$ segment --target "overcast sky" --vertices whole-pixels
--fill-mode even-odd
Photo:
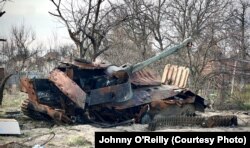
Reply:
[[[45,42],[49,40],[48,38],[52,38],[51,37],[54,31],[56,34],[57,32],[59,40],[69,42],[69,37],[65,27],[57,21],[56,20],[53,16],[49,15],[48,11],[52,11],[55,9],[50,1],[51,0],[10,0],[12,1],[6,3],[3,10],[7,12],[0,18],[0,37],[4,37],[5,38],[9,35],[10,29],[12,25],[21,24],[24,22],[24,24],[30,27],[35,31],[37,39],[41,42]]]

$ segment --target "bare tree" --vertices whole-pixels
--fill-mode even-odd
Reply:
[[[219,72],[215,72],[203,73],[206,69],[208,64],[214,61],[223,56],[222,48],[220,44],[227,36],[222,33],[225,28],[224,23],[227,18],[227,14],[229,6],[229,1],[225,1],[209,0],[205,1],[201,0],[171,0],[168,5],[168,9],[165,11],[168,16],[168,22],[170,25],[169,34],[177,40],[182,40],[190,36],[194,38],[195,45],[196,51],[194,52],[187,50],[181,52],[175,60],[179,64],[187,66],[190,68],[191,75],[190,88],[197,92],[201,89],[208,80]]]
[[[6,43],[2,44],[1,52],[2,54],[2,63],[4,63],[8,69],[7,73],[13,73],[17,71],[22,71],[25,67],[27,70],[27,66],[33,66],[28,64],[27,65],[28,60],[38,53],[38,48],[32,45],[36,38],[35,32],[30,28],[25,26],[26,25],[22,24],[19,26],[12,26],[9,39]]]
[[[63,57],[72,56],[77,56],[73,54],[76,53],[76,49],[74,45],[75,44],[70,43],[60,42],[60,40],[59,40],[57,32],[53,31],[52,32],[52,33],[50,37],[48,38],[48,42],[47,46],[48,50],[47,52],[58,52],[63,59]]]
[[[56,31],[52,31],[51,35],[49,36],[47,40],[48,40],[47,45],[49,47],[47,47],[49,51],[48,52],[56,51],[59,47],[60,43],[58,39],[58,35]]]
[[[133,50],[140,51],[140,56],[142,60],[147,58],[147,52],[152,49],[150,41],[151,33],[150,29],[149,28],[149,21],[147,18],[147,12],[145,5],[148,5],[143,1],[145,0],[140,0],[136,1],[132,0],[124,0],[124,4],[123,7],[124,13],[126,13],[129,18],[128,20],[123,23],[121,29],[124,29],[126,33],[126,35],[136,46],[137,47]]]
[[[231,43],[230,43],[237,51],[235,54],[236,58],[244,61],[248,59],[250,56],[248,51],[250,35],[249,33],[250,19],[249,21],[250,18],[247,18],[248,14],[249,14],[247,10],[250,8],[250,2],[245,0],[240,0],[238,3],[238,1],[234,3],[234,6],[237,6],[230,9],[232,10],[231,15],[232,16],[230,24],[231,28],[232,28],[231,33]],[[240,81],[241,87],[242,89],[245,85],[247,79],[244,73],[248,72],[247,71],[247,62],[241,62],[240,61],[241,65],[238,64],[234,65],[239,67],[241,72],[243,72],[239,75],[240,77]]]
[[[125,30],[129,39],[137,46],[137,50],[141,50],[145,55],[145,51],[150,51],[144,46],[151,42],[159,49],[162,50],[166,47],[181,41],[190,36],[194,38],[195,47],[194,51],[185,50],[176,56],[172,56],[168,62],[189,67],[191,72],[190,88],[197,92],[203,88],[211,79],[217,78],[221,78],[220,74],[225,72],[220,69],[216,69],[210,68],[210,71],[208,65],[214,65],[216,60],[217,61],[224,57],[226,53],[224,43],[228,36],[227,32],[228,27],[225,23],[228,19],[230,0],[225,1],[209,0],[205,1],[201,0],[160,0],[155,2],[144,0],[134,1],[124,0],[124,4],[125,8],[123,9],[130,18],[125,22],[121,28]]]
[[[169,26],[168,21],[167,23],[168,17],[166,11],[168,8],[168,1],[166,0],[157,0],[159,1],[151,2],[149,0],[148,5],[146,0],[144,3],[145,8],[146,6],[147,13],[146,11],[147,17],[147,18],[149,21],[149,29],[151,30],[153,38],[155,43],[154,46],[161,51],[163,50],[171,44],[175,43],[175,41],[171,39],[171,36],[169,35],[167,30]]]
[[[109,49],[110,45],[107,37],[111,29],[115,26],[119,24],[126,19],[126,16],[115,19],[113,12],[118,11],[117,6],[108,1],[106,3],[102,0],[70,0],[68,1],[64,0],[60,0],[56,1],[54,0],[50,0],[56,8],[56,12],[48,12],[52,15],[56,17],[67,27],[69,35],[79,49],[80,53],[80,58],[88,58],[94,60],[101,54],[105,51]]]
[[[63,44],[59,46],[58,51],[62,57],[66,57],[73,58],[72,52],[73,53],[74,53],[75,47],[73,44]]]
[[[28,67],[32,66],[31,62],[29,63],[25,63],[38,52],[37,51],[36,49],[31,49],[31,45],[35,39],[35,34],[32,30],[31,28],[28,28],[23,24],[19,26],[13,26],[11,29],[11,34],[9,39],[10,40],[3,44],[3,45],[1,49],[2,58],[1,58],[3,65],[4,63],[6,68],[7,78],[8,78],[13,74],[17,73],[25,68],[27,69]],[[0,104],[2,103],[3,93],[4,87],[7,80],[6,78],[1,85],[0,92]]]
[[[124,29],[123,26],[119,26],[119,27],[112,29],[112,34],[110,35],[110,39],[112,42],[110,49],[105,52],[104,53],[102,56],[104,58],[103,60],[107,59],[110,61],[107,61],[118,65],[122,65],[127,63],[134,64],[140,61],[144,58],[142,55],[143,54],[141,49],[138,48],[139,45],[141,48],[141,44],[140,44],[134,40],[131,39],[131,36],[128,36],[128,34],[127,29]],[[147,53],[148,55],[148,50]]]

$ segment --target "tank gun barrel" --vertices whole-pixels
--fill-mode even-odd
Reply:
[[[176,52],[187,45],[189,43],[192,41],[192,38],[188,38],[186,39],[182,42],[177,45],[176,45],[172,47],[166,48],[160,53],[144,61],[137,63],[137,64],[126,67],[124,70],[130,72],[128,73],[133,73],[140,70],[149,65],[155,62],[172,54]]]
[[[160,53],[144,61],[138,63],[134,65],[124,65],[119,67],[115,66],[109,66],[106,71],[106,72],[108,75],[112,75],[115,72],[122,70],[128,72],[130,74],[140,70],[149,65],[155,62],[172,54],[176,52],[187,45],[189,43],[192,41],[192,38],[187,38],[182,42],[177,45],[176,45],[172,47],[166,48]]]

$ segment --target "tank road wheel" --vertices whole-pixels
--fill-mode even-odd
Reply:
[[[41,113],[37,111],[36,112],[34,105],[29,101],[31,100],[27,99],[23,101],[21,105],[21,110],[23,113],[25,115],[33,119],[38,120],[51,120],[51,119],[48,115]]]

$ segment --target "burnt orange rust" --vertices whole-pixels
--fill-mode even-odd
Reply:
[[[123,71],[118,71],[113,73],[113,77],[117,78],[119,80],[118,83],[122,83],[127,81],[129,78],[129,76],[127,72]]]
[[[70,99],[79,107],[83,109],[85,108],[86,94],[77,84],[73,81],[63,72],[57,69],[56,69],[52,71],[49,76],[49,80],[53,82],[66,96]]]
[[[156,101],[152,101],[150,104],[150,109],[152,110],[157,109],[158,110],[162,110],[168,107],[169,107],[169,105],[177,104],[176,103],[176,101],[172,100],[154,100]]]
[[[63,110],[56,110],[46,105],[40,104],[38,102],[34,102],[30,101],[29,104],[30,102],[33,106],[35,110],[36,111],[46,114],[47,114],[53,119],[58,122],[67,123],[71,123],[70,117],[69,119],[65,114],[65,111]]]
[[[184,100],[183,99],[177,100],[153,100],[150,104],[150,108],[152,109],[156,108],[157,109],[162,110],[166,108],[170,105],[174,105],[175,104],[179,106],[180,107],[186,104],[189,104],[194,103],[195,99],[194,95],[193,97],[190,97]]]
[[[33,102],[38,102],[38,100],[34,90],[33,85],[30,79],[26,77],[24,78],[22,78],[21,81],[21,91],[28,93],[28,95],[29,99]]]
[[[149,69],[143,69],[141,70],[136,72],[132,74],[130,80],[131,78],[131,83],[135,84],[136,85],[159,85],[161,84],[161,80],[160,76],[156,73]]]
[[[71,68],[66,68],[66,71],[65,72],[68,77],[73,80],[74,72],[73,74],[73,69]]]
[[[46,105],[40,104],[37,97],[36,93],[35,93],[33,85],[30,79],[26,78],[22,78],[24,79],[21,79],[21,87],[22,91],[27,92],[30,102],[28,103],[31,103],[35,109],[35,111],[36,111],[47,114],[52,118],[60,122],[71,123],[71,121],[64,113],[64,111],[62,111],[56,110]]]
[[[27,89],[25,89],[29,87],[27,86],[31,85],[29,83],[29,79],[26,77],[22,78],[20,80],[20,91],[26,93],[27,93]]]
[[[100,93],[104,94],[112,92],[112,87],[106,87],[98,89],[100,90]],[[114,91],[114,90],[113,89],[113,91]]]

